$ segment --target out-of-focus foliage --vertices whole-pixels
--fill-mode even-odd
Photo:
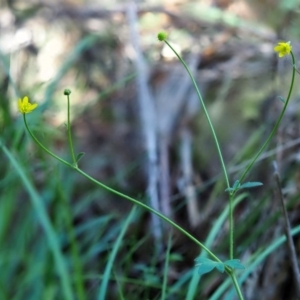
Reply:
[[[25,132],[22,119],[18,112],[18,100],[26,95],[39,106],[28,117],[29,126],[44,144],[65,159],[69,158],[65,124],[67,103],[63,92],[66,87],[71,90],[73,136],[77,153],[86,152],[78,163],[86,172],[109,185],[147,202],[147,156],[136,86],[138,75],[134,62],[137,58],[128,16],[128,4],[121,1],[7,1],[0,3],[0,140],[29,179],[29,190],[4,152],[0,151],[0,263],[0,299],[63,299],[63,291],[57,267],[37,212],[31,202],[31,189],[36,192],[46,211],[52,226],[70,278],[72,292],[78,296],[81,281],[86,299],[97,299],[109,258],[131,209],[127,202],[103,191],[55,161],[37,147]],[[282,106],[279,96],[286,98],[291,71],[290,60],[278,61],[273,49],[279,40],[291,40],[297,60],[299,56],[299,1],[248,1],[212,0],[171,2],[150,0],[137,4],[138,20],[138,42],[144,55],[147,83],[157,110],[155,125],[159,147],[157,167],[160,173],[167,174],[167,181],[161,180],[160,201],[165,201],[164,191],[170,191],[171,217],[202,241],[206,241],[225,261],[228,257],[228,226],[224,213],[228,196],[220,176],[221,169],[208,127],[185,71],[174,56],[157,39],[157,33],[162,30],[168,31],[168,38],[187,61],[194,73],[215,125],[230,172],[232,185],[245,166],[245,161],[253,156],[272,128]],[[107,299],[159,299],[163,293],[167,299],[210,299],[224,279],[222,274],[215,273],[199,278],[193,261],[201,251],[178,233],[173,230],[170,254],[164,256],[170,230],[165,228],[160,242],[154,239],[151,216],[138,209],[119,247],[108,279]],[[236,209],[236,255],[246,267],[248,262],[253,262],[268,245],[272,245],[283,234],[272,175],[271,161],[276,159],[282,174],[283,184],[292,225],[299,224],[299,101],[298,97],[300,85],[296,85],[291,103],[277,136],[251,174],[249,180],[263,182],[262,187],[246,191]],[[284,288],[292,281],[285,247],[275,248],[246,279],[242,287],[247,299],[293,299],[293,288]],[[166,291],[162,278],[167,273]]]

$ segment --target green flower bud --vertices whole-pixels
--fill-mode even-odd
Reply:
[[[65,89],[64,91],[64,95],[68,96],[69,95],[71,94],[71,90],[69,89]]]
[[[167,33],[165,32],[159,32],[157,36],[158,40],[161,41],[165,41],[167,37]]]

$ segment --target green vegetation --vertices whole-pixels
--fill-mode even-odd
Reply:
[[[26,69],[25,61],[32,59],[29,46],[25,52],[9,53],[1,50],[0,119],[0,264],[3,271],[0,276],[0,299],[64,299],[69,300],[101,299],[179,299],[252,299],[249,281],[256,277],[265,284],[271,276],[279,299],[293,299],[300,294],[296,287],[299,274],[297,263],[297,240],[300,230],[297,225],[299,200],[299,191],[297,187],[298,170],[283,157],[294,158],[293,140],[283,143],[284,150],[277,146],[275,141],[290,134],[291,122],[299,122],[297,115],[290,116],[289,107],[298,102],[291,93],[297,89],[297,54],[291,42],[279,42],[275,47],[279,62],[285,64],[279,77],[280,87],[264,114],[259,117],[257,100],[249,87],[240,92],[248,81],[257,84],[257,75],[222,79],[217,76],[213,82],[219,89],[210,88],[202,95],[201,85],[195,65],[191,68],[185,59],[187,49],[181,53],[171,41],[173,31],[159,33],[157,37],[176,57],[171,66],[165,60],[159,63],[160,67],[149,81],[153,89],[147,96],[159,99],[159,90],[166,98],[165,89],[175,90],[168,105],[176,101],[177,91],[186,101],[196,95],[202,107],[187,120],[185,115],[170,131],[169,136],[158,133],[157,151],[161,156],[165,148],[170,152],[168,170],[158,154],[157,165],[159,172],[168,171],[171,213],[161,204],[160,208],[154,207],[149,190],[151,156],[141,129],[140,110],[136,110],[135,80],[138,88],[144,84],[137,62],[135,69],[122,66],[120,39],[112,33],[116,28],[111,27],[107,32],[83,34],[75,44],[52,75],[50,82],[36,80],[41,74],[30,67],[24,77],[21,71]],[[194,166],[191,182],[183,182],[184,168],[180,164],[180,146],[176,139],[191,128],[201,134],[190,134],[194,142],[191,152]],[[230,27],[247,29],[250,24],[217,9],[211,9],[217,17],[216,24],[222,20]],[[33,10],[21,11],[15,16],[25,23],[40,11],[38,6]],[[201,208],[194,209],[199,218],[194,226],[189,208],[191,199],[195,199]],[[165,201],[168,196],[163,183],[157,181],[159,201]],[[179,66],[183,71],[173,86],[163,78],[172,78]],[[17,69],[16,53],[26,53],[23,68]],[[201,76],[201,69],[215,71],[209,60],[197,64]],[[191,77],[186,93],[176,89],[176,85],[184,87],[184,77],[187,73]],[[154,61],[158,42],[153,37],[151,54],[146,59]],[[261,87],[264,97],[270,93],[270,87],[262,80]],[[283,285],[294,280],[295,285],[284,295]],[[270,167],[276,153],[279,166],[274,172]],[[187,33],[174,30],[174,34],[186,40]],[[138,44],[134,44],[137,60],[141,59]],[[285,275],[291,261],[293,265],[293,274]],[[66,21],[64,31],[57,25],[63,36],[70,25]],[[51,64],[42,60],[48,69],[51,75]],[[170,67],[170,73],[164,74],[164,66]],[[256,41],[254,49],[258,52],[260,44]],[[90,21],[86,26],[101,26]],[[186,191],[192,187],[194,198]],[[185,106],[179,109],[179,113],[185,114]],[[171,110],[164,111],[166,120]],[[287,238],[289,251],[284,251]],[[243,94],[242,104],[236,101]],[[248,103],[253,100],[255,109]],[[272,110],[279,107],[279,113]],[[264,76],[272,71],[266,70]]]

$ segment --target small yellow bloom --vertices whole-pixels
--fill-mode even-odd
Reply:
[[[274,47],[274,51],[277,52],[279,57],[283,57],[289,54],[292,50],[292,45],[291,47],[290,42],[280,42],[277,44],[278,45]]]
[[[29,101],[28,97],[26,96],[22,99],[24,100],[20,99],[18,101],[18,108],[20,113],[24,114],[32,112],[38,105],[36,104],[31,104]]]

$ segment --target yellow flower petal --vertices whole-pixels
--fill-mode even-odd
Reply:
[[[22,99],[18,99],[18,108],[20,113],[24,114],[32,112],[38,105],[35,103],[36,104],[31,104],[29,101],[28,97],[26,95],[23,99],[22,101]]]
[[[29,100],[27,96],[26,95],[23,99],[23,105],[26,106],[29,102]]]
[[[35,109],[38,105],[39,104],[33,103],[35,104],[31,104],[31,111]]]
[[[292,50],[292,45],[291,47],[290,42],[280,42],[274,47],[274,51],[277,52],[279,57],[283,57],[290,54]]]

